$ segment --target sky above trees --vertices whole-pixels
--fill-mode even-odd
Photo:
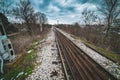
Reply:
[[[86,8],[90,9],[91,10],[95,10],[95,11],[97,10],[97,6],[99,6],[101,2],[101,0],[30,0],[30,1],[36,12],[38,11],[42,12],[46,14],[48,18],[48,22],[51,24],[56,24],[58,19],[59,21],[59,23],[63,23],[67,24],[77,22],[81,22],[82,17],[81,16],[82,11]],[[14,4],[15,3],[20,0],[14,0]]]

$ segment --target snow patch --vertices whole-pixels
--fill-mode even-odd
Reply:
[[[27,53],[31,53],[32,51],[33,50],[28,50]]]
[[[0,80],[4,80],[4,78],[1,78]]]
[[[16,77],[17,78],[22,75],[24,74],[24,72],[20,72]]]

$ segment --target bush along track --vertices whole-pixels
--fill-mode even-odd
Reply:
[[[14,63],[9,70],[8,66],[4,66],[6,67],[4,68],[6,72],[5,74],[0,74],[0,80],[24,80],[28,75],[32,73],[32,71],[35,67],[35,66],[39,64],[36,63],[37,51],[37,45],[42,44],[38,42],[41,42],[39,41],[34,41],[28,49],[27,47],[25,54],[23,54],[20,60],[17,60],[17,64],[15,61],[15,65]],[[43,38],[46,36],[42,37]],[[43,39],[38,39],[41,40]]]
[[[68,37],[66,38],[68,38],[72,41],[78,46],[89,56],[100,65],[109,73],[111,73],[109,74],[115,77],[113,78],[117,78],[112,80],[114,80],[118,79],[119,80],[120,78],[120,68],[119,64],[107,57],[107,56],[101,54],[103,53],[100,53],[96,50],[91,48],[90,46],[90,48],[86,46],[83,42],[75,39],[71,37],[71,35],[64,32],[58,29],[58,30],[66,36]]]

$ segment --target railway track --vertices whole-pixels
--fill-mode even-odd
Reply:
[[[71,78],[74,80],[110,80],[108,79],[112,80],[116,80],[116,78],[115,78],[110,75],[112,77],[110,78],[107,76],[109,73],[108,73],[103,69],[102,68],[99,64],[98,64],[86,54],[78,47],[70,40],[56,29],[54,27],[55,37],[56,35],[56,40],[60,49],[61,53],[62,57],[63,56],[65,64],[67,69],[66,69],[68,73],[67,72],[66,76],[70,75],[70,79]],[[106,76],[106,72],[107,74]],[[68,80],[68,77],[67,78]]]

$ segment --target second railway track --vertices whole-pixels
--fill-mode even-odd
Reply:
[[[108,75],[107,77],[106,73],[103,72],[105,71],[101,71],[101,67],[92,59],[86,54],[78,47],[70,40],[56,29],[54,28],[55,35],[56,37],[56,41],[58,42],[58,46],[59,46],[63,57],[65,61],[65,63],[67,67],[68,68],[69,68],[68,74],[72,76],[70,77],[74,80],[109,80]],[[112,76],[110,80],[117,80],[113,77]]]

